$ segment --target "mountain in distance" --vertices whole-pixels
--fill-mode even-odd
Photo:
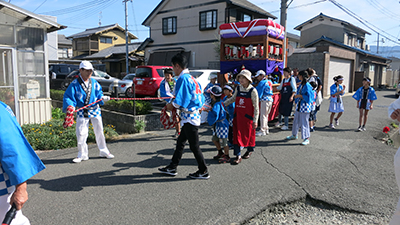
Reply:
[[[400,58],[400,46],[379,46],[379,51],[378,55],[380,55],[384,57],[393,57]],[[374,46],[370,46],[370,52],[373,54],[377,54],[377,47],[376,45]]]

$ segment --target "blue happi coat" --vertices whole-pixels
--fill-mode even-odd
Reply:
[[[206,87],[204,88],[205,104],[210,105],[211,103],[211,96],[210,92],[207,91],[211,88],[216,84],[208,83]]]
[[[0,196],[2,196],[10,193],[14,190],[14,186],[24,182],[36,174],[45,169],[45,166],[36,154],[25,137],[23,132],[14,115],[10,107],[0,101],[0,124],[2,128],[0,131]]]
[[[315,101],[314,96],[315,98],[315,91],[313,91],[312,87],[307,81],[306,84],[300,84],[298,88],[297,89],[297,95],[301,94],[303,98],[296,98],[295,101],[296,107],[296,111],[298,111],[304,113],[310,113],[313,108],[314,103]]]
[[[377,97],[375,91],[373,87],[369,87],[367,98],[367,103],[366,108],[369,109],[370,109],[371,103],[371,101],[373,101],[377,100]],[[354,93],[352,97],[356,100],[359,101],[359,106],[360,108],[361,101],[360,101],[363,97],[363,91],[364,87],[362,86]]]
[[[220,102],[216,102],[208,114],[208,124],[212,126],[213,125],[215,125],[213,132],[213,135],[215,135],[219,138],[226,138],[228,137],[229,129],[229,123],[227,119],[227,113],[225,109],[222,101],[218,101]]]
[[[71,82],[64,94],[63,101],[63,111],[66,112],[67,107],[70,105],[77,109],[83,107],[87,96],[85,92],[78,81],[79,77]],[[90,99],[89,104],[94,102],[103,97],[103,93],[101,85],[94,79],[90,78],[92,82],[92,86]],[[104,105],[103,100],[91,106],[88,110],[88,118],[101,116],[101,111],[99,105]],[[77,117],[84,117],[83,109],[77,112]]]
[[[229,122],[229,126],[233,127],[234,110],[235,108],[235,102],[233,102],[233,103],[229,105],[226,107],[228,122]],[[223,102],[229,98],[226,95],[223,99]]]
[[[174,89],[175,97],[174,104],[178,105],[181,111],[180,115],[182,120],[189,120],[187,119],[196,120],[200,120],[200,115],[199,110],[203,107],[204,103],[204,96],[200,85],[190,74],[187,73],[180,75],[176,83],[175,90]]]
[[[339,84],[337,87],[336,84],[332,84],[334,85],[331,85],[330,89],[330,93],[331,97],[330,98],[330,102],[337,102],[337,96],[335,96],[333,97],[332,95],[343,90],[343,88],[344,88],[342,84]],[[346,93],[344,91],[342,94],[339,95],[342,96]]]
[[[173,88],[171,88],[168,82],[167,83],[165,79],[164,78],[160,84],[160,96],[164,98],[167,97],[172,97],[174,96],[173,94],[173,90],[174,92]],[[165,101],[170,102],[172,101],[172,98],[168,99],[165,99]],[[173,82],[176,83],[176,81],[173,77]]]
[[[264,79],[260,81],[256,88],[257,91],[260,99],[260,101],[269,101],[273,102],[272,96],[273,94],[271,86],[269,84],[268,80]]]

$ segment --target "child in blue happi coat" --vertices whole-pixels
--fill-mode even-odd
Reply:
[[[226,107],[227,114],[227,118],[229,123],[229,127],[228,142],[229,147],[232,147],[233,145],[233,119],[234,115],[235,103],[232,103]],[[223,87],[223,93],[225,96],[223,99],[224,102],[226,100],[233,96],[233,85],[231,85],[228,84]]]
[[[365,126],[367,121],[368,115],[369,110],[372,110],[373,106],[373,101],[377,100],[377,97],[374,88],[370,86],[371,79],[367,77],[365,77],[362,82],[363,86],[359,88],[356,92],[352,97],[356,100],[357,100],[357,108],[359,108],[359,124],[358,131],[366,131]]]
[[[215,86],[210,89],[210,91],[212,102],[212,108],[208,114],[208,124],[213,126],[213,135],[212,140],[218,150],[218,154],[213,159],[219,159],[219,163],[226,163],[230,161],[229,152],[228,139],[229,127],[229,123],[227,119],[227,113],[224,106],[223,102],[221,100],[222,88],[218,86]],[[221,151],[223,147],[224,151]]]
[[[210,83],[207,84],[206,87],[204,87],[203,91],[205,99],[205,103],[204,108],[207,109],[210,107],[212,99],[211,98],[210,90],[215,84],[216,86],[217,76],[217,75],[213,73],[214,74],[210,74],[209,80],[210,78]],[[203,110],[201,113],[201,123],[203,123],[207,122],[207,114],[208,110]]]
[[[310,113],[313,108],[315,99],[315,93],[312,88],[312,87],[308,81],[309,76],[307,70],[299,71],[299,78],[301,82],[297,90],[297,94],[294,96],[295,100],[295,111],[292,129],[292,135],[285,138],[288,140],[293,140],[298,138],[297,133],[298,135],[299,128],[301,128],[302,138],[303,140],[302,145],[309,145],[309,140],[310,134],[309,119]]]

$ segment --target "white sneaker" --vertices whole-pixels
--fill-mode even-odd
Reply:
[[[335,126],[332,124],[330,124],[329,127],[333,129],[335,129]]]
[[[335,119],[335,125],[338,126],[339,126],[339,120],[337,119]]]
[[[281,127],[282,124],[278,122],[273,126],[277,127]]]
[[[113,159],[114,157],[115,156],[110,153],[106,154],[104,153],[100,153],[100,155],[98,156],[103,157],[109,159]]]
[[[82,161],[86,161],[90,158],[82,158],[76,157],[78,158],[74,158],[72,161],[75,163],[80,163]]]
[[[267,134],[265,132],[261,131],[260,131],[256,133],[256,136],[264,136]]]
[[[281,127],[281,130],[288,130],[289,128],[289,127],[285,125]]]

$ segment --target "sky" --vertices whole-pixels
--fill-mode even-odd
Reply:
[[[377,44],[377,34],[380,33],[379,46],[395,46],[400,45],[400,12],[400,4],[399,0],[288,0],[289,5],[287,19],[287,31],[294,34],[300,35],[299,31],[292,29],[302,23],[316,16],[320,13],[339,19],[346,21],[367,31],[372,34],[366,36],[367,44],[372,46]],[[83,31],[87,28],[91,28],[99,26],[100,21],[102,26],[116,23],[125,28],[125,21],[124,0],[11,0],[6,0],[15,5],[35,13],[49,15],[57,16],[57,22],[69,28],[57,32],[68,36]],[[141,42],[149,36],[149,29],[141,24],[158,4],[162,0],[133,0],[128,2],[128,30],[137,36]],[[248,0],[279,18],[275,21],[280,22],[280,8],[281,0]]]

